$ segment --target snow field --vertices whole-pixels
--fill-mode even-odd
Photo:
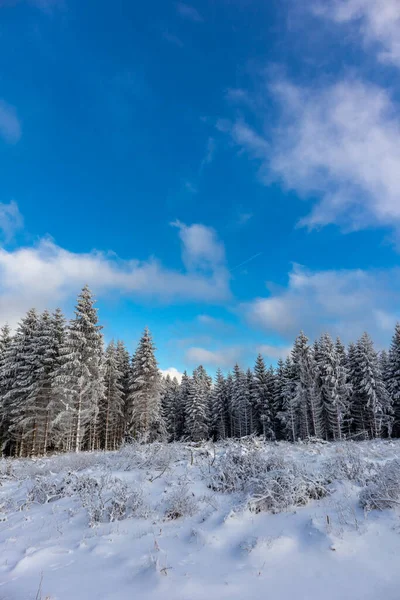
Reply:
[[[0,600],[50,600],[127,600],[132,598],[174,600],[276,598],[280,600],[307,599],[398,600],[400,579],[399,561],[400,543],[398,458],[400,454],[400,441],[375,441],[358,443],[269,444],[253,438],[235,442],[193,445],[181,443],[126,446],[117,452],[69,454],[33,460],[0,460]],[[374,503],[384,510],[373,509]]]

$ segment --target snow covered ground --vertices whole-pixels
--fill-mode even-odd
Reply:
[[[400,525],[398,509],[400,498],[399,463],[400,441],[380,441],[340,444],[265,444],[257,439],[235,443],[206,444],[198,447],[183,444],[132,446],[116,452],[56,456],[37,460],[0,460],[0,600],[50,599],[55,600],[145,600],[262,599],[307,599],[398,600],[400,596]],[[394,508],[365,510],[360,504],[360,491],[368,504],[378,491],[379,501]],[[379,486],[389,479],[390,485],[381,493]]]

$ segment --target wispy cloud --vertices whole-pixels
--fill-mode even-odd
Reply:
[[[16,232],[23,226],[23,218],[19,210],[17,203],[12,201],[8,204],[0,203],[0,228],[1,236],[6,243],[11,240]]]
[[[16,109],[12,106],[8,104],[3,100],[0,99],[0,137],[6,142],[11,144],[15,144],[20,140],[22,133],[21,123],[17,115]]]
[[[264,130],[258,133],[242,121],[232,124],[228,130],[233,140],[243,149],[260,161],[259,177],[267,186],[274,180],[280,180],[286,188],[297,191],[300,195],[318,199],[311,213],[300,223],[309,227],[338,223],[345,229],[355,229],[373,225],[400,226],[400,178],[400,119],[396,105],[387,91],[373,84],[354,79],[346,79],[333,85],[309,88],[296,86],[284,79],[278,79],[269,87],[280,108],[280,117],[272,130],[269,121],[270,115],[260,113],[258,117],[264,118]]]
[[[204,21],[203,17],[202,17],[195,7],[185,3],[179,2],[175,4],[178,15],[185,19],[195,22],[200,23]]]
[[[49,239],[43,239],[34,247],[21,248],[11,251],[0,249],[0,322],[8,321],[13,325],[32,304],[41,310],[48,305],[52,306],[74,296],[82,285],[86,282],[96,290],[98,295],[116,291],[126,296],[138,299],[149,298],[168,303],[197,301],[219,303],[230,297],[228,273],[224,265],[223,245],[218,239],[215,232],[202,225],[191,226],[180,226],[183,259],[187,269],[182,271],[167,268],[154,258],[146,261],[130,260],[120,260],[113,254],[95,251],[90,253],[74,253],[62,248]]]
[[[357,29],[366,47],[376,49],[378,58],[381,62],[390,63],[400,67],[400,4],[398,0],[325,0],[314,4],[310,4],[314,14],[330,19],[339,24],[349,23]]]
[[[268,344],[262,344],[257,347],[257,352],[262,354],[264,357],[275,360],[278,359],[284,359],[290,354],[292,346],[283,346]]]
[[[185,359],[190,365],[195,366],[201,364],[205,366],[225,368],[232,367],[235,363],[239,361],[242,354],[242,349],[238,347],[232,347],[216,350],[211,350],[200,347],[191,347],[186,352]]]
[[[164,31],[162,35],[165,40],[170,43],[176,46],[181,48],[185,46],[182,40],[176,35],[168,31]]]
[[[252,325],[263,328],[266,332],[277,333],[290,340],[303,328],[312,338],[327,330],[333,335],[340,335],[346,342],[356,339],[367,329],[378,343],[388,343],[396,321],[400,316],[399,304],[400,292],[400,269],[396,268],[387,270],[366,271],[362,270],[341,270],[311,271],[296,264],[290,273],[287,287],[264,298],[259,298],[242,306],[243,314]]]

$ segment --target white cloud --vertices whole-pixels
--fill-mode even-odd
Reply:
[[[305,196],[319,198],[310,215],[301,222],[311,227],[336,222],[348,230],[373,225],[400,226],[400,120],[396,106],[386,91],[372,84],[352,79],[348,79],[322,89],[297,87],[284,80],[277,81],[271,88],[281,110],[281,118],[278,126],[269,134],[269,145],[247,126],[239,123],[231,127],[230,133],[234,140],[251,154],[261,160],[260,177],[267,185],[274,179],[280,180],[288,189],[292,189]],[[264,114],[266,132],[269,127],[268,116]],[[237,127],[245,133],[238,136]]]
[[[8,143],[13,144],[17,143],[20,139],[22,134],[21,124],[18,118],[17,113],[14,107],[8,104],[4,101],[0,99],[0,138],[3,138],[4,141]]]
[[[12,326],[29,307],[35,306],[39,309],[57,304],[64,300],[76,295],[82,285],[87,282],[97,293],[117,292],[133,298],[148,297],[164,302],[197,301],[219,303],[229,297],[229,277],[223,262],[222,243],[218,241],[214,231],[210,232],[212,247],[218,248],[219,260],[216,264],[207,253],[207,248],[200,244],[195,245],[196,232],[201,231],[201,239],[207,240],[207,228],[201,225],[185,226],[185,234],[182,239],[182,249],[187,266],[186,271],[168,269],[155,259],[141,262],[136,260],[120,260],[114,255],[102,252],[74,253],[60,247],[50,240],[43,239],[34,247],[21,248],[11,251],[0,249],[0,322],[9,321]],[[207,267],[205,272],[203,264]]]
[[[203,17],[200,14],[194,7],[185,3],[179,2],[176,4],[176,8],[178,15],[185,19],[195,22],[200,23],[204,21]]]
[[[15,232],[23,226],[23,219],[17,204],[13,200],[8,204],[0,203],[0,231],[2,234],[3,239],[7,242],[11,240],[14,236]]]
[[[284,359],[290,354],[292,346],[278,346],[270,344],[263,344],[257,347],[257,352],[268,358],[273,359],[280,359],[280,358]]]
[[[200,347],[192,347],[187,349],[185,356],[186,360],[191,364],[195,366],[202,364],[203,365],[211,367],[218,367],[222,368],[227,367],[232,367],[239,359],[242,353],[242,349],[238,347],[234,347],[218,350],[211,350]]]
[[[399,302],[400,292],[400,269],[395,268],[385,271],[342,270],[320,271],[310,271],[296,264],[289,276],[288,287],[265,298],[259,298],[242,306],[245,316],[249,322],[270,332],[279,333],[290,341],[303,329],[312,339],[327,330],[333,335],[339,335],[347,342],[357,338],[367,329],[379,344],[387,344],[391,337],[396,320],[400,318]]]
[[[175,377],[178,381],[180,383],[182,379],[183,373],[179,371],[174,367],[168,367],[170,368],[164,370],[162,369],[160,370],[163,376],[163,377],[167,377],[168,374],[172,380]]]
[[[312,6],[314,13],[331,19],[337,23],[349,23],[359,26],[359,32],[366,46],[376,45],[378,49],[378,58],[381,62],[392,63],[400,68],[400,0],[325,0]]]
[[[178,220],[171,224],[179,229],[179,235],[183,245],[183,260],[187,269],[197,269],[217,271],[225,273],[226,269],[225,264],[225,250],[223,245],[212,228],[199,224],[188,226]]]

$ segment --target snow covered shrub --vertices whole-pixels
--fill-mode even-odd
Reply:
[[[42,476],[37,476],[32,487],[28,490],[27,497],[27,501],[28,503],[32,502],[40,504],[46,504],[50,502],[56,501],[67,495],[67,488],[64,481],[58,482],[50,477]]]
[[[293,506],[304,505],[311,499],[317,499],[326,495],[327,491],[319,475],[307,473],[304,467],[293,460],[285,459],[282,453],[274,452],[266,454],[256,449],[245,450],[239,446],[230,448],[216,460],[211,478],[211,487],[217,491],[228,492],[244,492],[247,497],[247,503],[250,509],[257,512],[264,511],[279,512]]]
[[[337,480],[346,480],[355,481],[363,484],[371,474],[372,465],[363,459],[362,455],[358,447],[352,443],[346,443],[338,447],[337,455],[327,460],[324,465],[324,468],[326,475],[330,481]]]
[[[360,503],[363,508],[367,510],[377,509],[382,510],[389,508],[393,508],[400,505],[400,459],[394,459],[384,465],[378,472],[367,486],[360,492]]]
[[[194,496],[186,486],[178,486],[168,494],[165,512],[165,518],[169,520],[180,518],[180,517],[191,516],[197,511],[197,504]]]

